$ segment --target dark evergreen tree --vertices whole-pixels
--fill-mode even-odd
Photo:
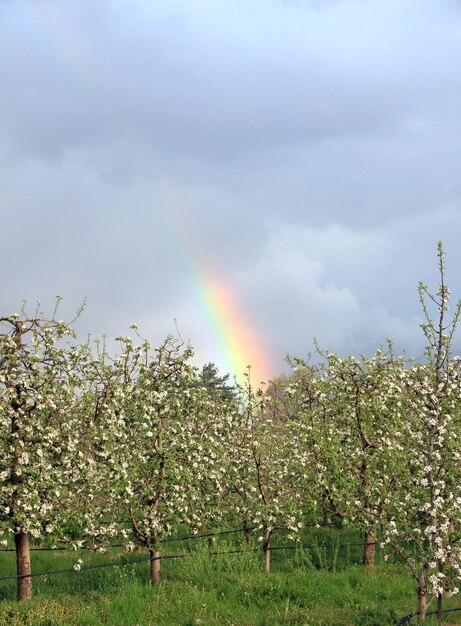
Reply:
[[[203,366],[199,376],[199,384],[204,387],[215,396],[219,397],[223,400],[230,400],[234,398],[236,393],[236,389],[235,386],[230,384],[230,374],[220,375],[218,367],[214,364],[210,362]]]

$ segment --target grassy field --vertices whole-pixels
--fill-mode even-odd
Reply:
[[[200,625],[257,626],[285,624],[312,626],[394,626],[400,618],[414,610],[415,606],[414,584],[403,565],[395,561],[384,563],[378,549],[376,568],[366,571],[360,564],[361,548],[338,545],[360,541],[358,536],[333,528],[321,528],[307,533],[303,542],[316,546],[313,550],[273,551],[271,575],[262,574],[262,554],[258,552],[219,556],[208,556],[209,544],[207,540],[168,545],[166,553],[175,554],[193,550],[191,558],[162,561],[162,583],[154,588],[149,585],[148,563],[35,578],[33,601],[19,605],[15,601],[15,581],[0,581],[0,626],[52,626],[71,625],[94,626],[102,624],[113,626],[187,626]],[[147,555],[127,555],[115,549],[106,554],[33,552],[33,572],[70,568],[79,557],[84,559],[85,565],[114,562],[132,558],[142,558]],[[220,551],[244,546],[240,538],[228,537],[214,541],[211,549]],[[4,553],[0,555],[0,575],[14,574],[14,554]],[[450,625],[459,622],[460,613],[456,613],[445,621]],[[334,544],[335,548],[320,548],[323,543]],[[280,537],[277,544],[286,545],[284,538]],[[451,605],[460,606],[455,597]]]

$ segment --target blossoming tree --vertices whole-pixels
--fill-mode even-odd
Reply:
[[[248,374],[246,384],[239,388],[240,396],[240,422],[234,436],[234,452],[235,462],[230,465],[226,477],[226,491],[230,500],[230,510],[234,509],[246,524],[256,525],[264,553],[264,569],[267,574],[270,570],[270,546],[271,540],[278,529],[287,529],[294,538],[302,528],[303,506],[307,501],[308,494],[301,488],[307,472],[311,471],[309,449],[304,439],[302,425],[291,420],[273,419],[273,413],[265,408],[266,402],[272,402],[271,396],[266,397],[260,388],[254,390]]]
[[[458,593],[461,579],[461,426],[461,363],[459,357],[452,357],[454,335],[461,313],[461,300],[456,306],[451,320],[447,320],[450,292],[445,282],[444,251],[439,243],[438,252],[440,283],[436,294],[432,294],[422,282],[419,286],[420,298],[426,320],[421,327],[428,342],[425,361],[400,374],[396,382],[402,390],[402,430],[396,434],[395,449],[400,455],[399,488],[395,490],[383,528],[386,543],[394,547],[404,559],[417,583],[418,613],[424,619],[427,613],[428,597],[436,595],[439,622],[441,622],[443,597]],[[435,322],[429,311],[429,302],[436,306],[437,312]]]
[[[86,539],[97,540],[111,533],[111,527],[101,528],[97,520],[111,507],[110,486],[119,467],[115,460],[116,448],[112,434],[119,428],[117,415],[107,405],[107,389],[92,378],[96,362],[87,344],[77,345],[72,327],[54,318],[48,319],[38,314],[29,317],[23,312],[0,318],[2,329],[0,336],[0,531],[4,543],[13,534],[16,551],[18,582],[18,599],[29,599],[32,593],[29,539],[36,541],[69,541],[68,534],[69,525],[81,527],[82,545]]]
[[[156,584],[160,578],[160,548],[162,540],[173,533],[178,524],[186,524],[194,531],[221,515],[219,504],[226,467],[220,455],[233,436],[232,415],[226,409],[227,403],[199,384],[199,372],[189,362],[192,352],[190,347],[184,347],[169,337],[150,357],[150,346],[144,343],[144,359],[139,362],[131,382],[125,389],[130,407],[130,444],[126,451],[127,459],[130,466],[125,496],[136,538],[149,551],[151,558],[151,581]],[[124,352],[134,351],[130,339],[124,338]]]

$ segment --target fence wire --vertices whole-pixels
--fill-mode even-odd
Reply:
[[[117,562],[91,565],[53,570],[37,573],[14,575],[0,576],[0,581],[15,580],[26,578],[36,578],[70,573],[74,574],[114,567],[121,567],[165,560],[174,560],[189,558],[219,556],[254,553],[258,552],[271,551],[316,550],[328,548],[379,546],[380,542],[337,543],[325,544],[301,544],[277,546],[250,548],[219,551],[209,551],[205,553],[184,553],[134,559],[126,559]],[[219,536],[256,530],[258,527],[234,529],[215,533],[205,533],[198,535],[187,535],[167,538],[162,543]],[[404,616],[395,626],[403,626],[410,623],[413,618],[417,618],[420,613],[416,612]],[[30,551],[72,551],[68,548],[40,548],[30,548]],[[461,611],[461,607],[442,610],[443,615]],[[306,527],[329,526],[329,524],[310,524]],[[112,544],[109,548],[125,547],[125,544]],[[15,552],[14,548],[9,549],[1,549],[0,552]],[[427,612],[427,616],[438,615],[437,611]]]
[[[413,618],[417,618],[419,616],[419,612],[414,612],[416,613],[411,613],[401,619],[396,625],[397,626],[402,626],[406,624],[410,624],[410,623]],[[444,614],[452,613],[454,612],[461,611],[461,607],[459,608],[455,608],[442,610],[441,612]],[[427,616],[436,615],[438,614],[438,611],[432,611],[427,613]]]
[[[309,545],[302,544],[286,546],[271,546],[268,548],[262,547],[219,551],[209,551],[205,553],[185,553],[170,555],[162,555],[155,557],[151,557],[140,559],[130,559],[112,563],[84,566],[77,569],[75,567],[43,572],[17,575],[0,576],[0,580],[15,580],[25,578],[31,578],[69,573],[77,574],[81,572],[112,567],[121,567],[132,564],[146,563],[161,560],[169,560],[185,558],[191,558],[207,556],[219,556],[231,554],[245,554],[257,552],[285,550],[284,551],[307,549],[305,550],[313,549],[377,545],[377,541],[372,543],[360,543]]]
[[[175,537],[168,537],[162,540],[161,544],[170,542],[192,540],[217,536],[221,536],[236,533],[252,532],[253,531],[259,529],[258,525],[246,528],[240,527],[236,529],[216,532],[212,532],[200,534],[192,534]],[[56,546],[47,548],[41,547],[31,547],[29,552],[66,551],[73,552],[77,551],[68,547],[70,546],[60,547]],[[303,528],[324,527],[333,525],[331,522],[329,523],[312,523],[304,525]],[[95,552],[98,551],[98,547],[94,546],[83,546],[77,549],[80,550],[87,550]],[[119,548],[125,547],[125,544],[111,544],[103,547],[106,549]],[[0,553],[16,552],[15,548],[1,548]],[[274,530],[278,531],[291,530],[285,527],[278,527]]]

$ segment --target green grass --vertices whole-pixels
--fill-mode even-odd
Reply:
[[[360,564],[361,547],[320,548],[323,543],[337,544],[360,541],[360,536],[333,528],[324,528],[306,532],[304,543],[315,545],[315,549],[273,553],[271,575],[262,573],[262,554],[258,552],[210,557],[205,553],[211,548],[206,540],[167,544],[169,553],[180,553],[183,549],[195,551],[192,558],[162,561],[162,583],[153,588],[149,585],[148,563],[52,576],[34,579],[34,599],[18,605],[15,600],[15,581],[0,581],[0,626],[62,626],[66,625],[99,626],[196,626],[275,626],[281,624],[312,626],[394,626],[400,618],[415,609],[415,585],[402,564],[397,562],[383,563],[378,549],[377,566],[372,570],[365,570]],[[146,558],[145,554],[124,555],[120,549],[106,554],[33,552],[32,559],[34,572],[71,567],[80,556],[86,564],[112,562],[129,558]],[[212,550],[223,550],[243,546],[241,538],[230,536],[212,543]],[[3,553],[0,557],[0,575],[14,574],[14,555]],[[282,535],[275,543],[287,545]],[[451,606],[461,605],[455,598]],[[454,617],[446,624],[457,622]]]

